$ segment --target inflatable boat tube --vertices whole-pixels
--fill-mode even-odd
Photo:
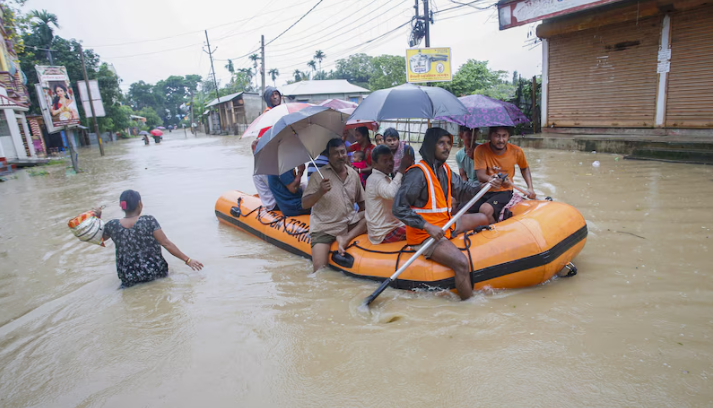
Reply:
[[[574,207],[558,202],[529,200],[512,207],[513,217],[493,225],[491,230],[462,234],[451,240],[468,258],[474,290],[487,288],[498,289],[520,288],[540,284],[550,279],[572,261],[584,247],[587,235],[587,227],[584,218]],[[311,259],[309,227],[309,216],[286,217],[279,212],[262,210],[259,198],[237,191],[227,191],[216,201],[215,212],[219,222],[235,227],[289,252]],[[344,257],[338,257],[336,241],[331,247],[330,266],[351,276],[379,281],[383,281],[391,275],[415,252],[404,242],[374,245],[370,243],[366,235],[360,235],[350,244]],[[401,289],[455,289],[454,273],[451,269],[421,257],[390,286]]]

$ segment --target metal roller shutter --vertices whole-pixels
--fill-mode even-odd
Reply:
[[[702,7],[671,15],[671,62],[668,80],[668,86],[666,112],[666,127],[689,128],[713,127],[713,5],[707,5]]]
[[[654,127],[654,122],[658,76],[657,71],[657,57],[661,27],[661,16],[642,20],[615,24],[552,37],[549,40],[548,126],[563,127]]]

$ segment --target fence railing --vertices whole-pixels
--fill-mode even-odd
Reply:
[[[382,132],[387,128],[392,127],[396,129],[399,132],[400,140],[412,143],[421,143],[428,128],[428,121],[424,119],[404,119],[394,121],[390,120],[380,122],[380,128]],[[458,125],[450,122],[442,121],[431,121],[431,127],[440,127],[446,130],[454,136],[458,134]]]

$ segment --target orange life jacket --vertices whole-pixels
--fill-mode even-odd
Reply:
[[[423,207],[419,207],[411,206],[412,210],[421,215],[426,222],[441,228],[451,219],[452,201],[451,180],[452,174],[451,170],[447,164],[442,164],[447,174],[448,186],[447,194],[445,194],[437,177],[433,170],[424,160],[410,167],[407,171],[412,169],[419,168],[424,172],[428,191],[428,200]],[[406,226],[407,245],[418,245],[422,243],[431,236],[424,230]],[[456,227],[453,224],[445,234],[448,239],[452,238],[452,234]]]

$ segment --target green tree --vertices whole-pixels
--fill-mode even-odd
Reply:
[[[313,75],[316,69],[316,62],[314,60],[310,60],[307,64],[307,65],[312,71],[313,73]]]
[[[496,99],[504,101],[508,101],[512,99],[515,95],[517,88],[514,84],[506,82],[491,85],[488,89],[478,89],[473,92],[473,94],[478,94],[490,97]]]
[[[273,81],[273,86],[276,86],[275,83],[276,78],[279,76],[279,71],[277,68],[273,68],[268,71],[268,72],[270,76]]]
[[[30,11],[29,15],[31,23],[34,29],[46,45],[50,45],[54,35],[54,30],[52,27],[59,29],[58,19],[56,15],[43,9],[42,11],[34,10]]]
[[[158,106],[162,106],[163,102],[159,96],[154,91],[154,86],[141,80],[130,85],[127,96],[128,101],[131,106],[138,110],[143,109],[141,108],[152,106],[156,111],[164,109],[157,109]]]
[[[24,45],[23,34],[30,31],[30,22],[31,16],[24,14],[21,9],[25,4],[27,0],[3,0],[2,17],[3,27],[5,34],[6,45],[11,49],[8,51],[13,51],[18,55],[24,52]]]
[[[488,68],[488,61],[479,61],[471,59],[461,66],[453,77],[453,81],[440,83],[437,85],[448,90],[456,96],[461,96],[473,94],[477,91],[483,92],[503,82],[503,76],[508,73],[505,71],[493,71]]]
[[[373,57],[361,53],[352,55],[345,59],[339,59],[336,63],[336,68],[330,77],[332,79],[346,79],[351,83],[362,87],[369,88],[369,80],[372,74],[373,68],[372,62]]]
[[[236,74],[236,82],[239,82],[236,89],[240,89],[242,91],[249,91],[253,90],[252,85],[252,80],[254,73],[251,68],[240,68]]]
[[[373,91],[392,87],[406,83],[406,78],[405,57],[401,56],[387,55],[382,55],[371,59],[372,73],[368,81],[369,89]]]
[[[295,70],[293,73],[294,78],[294,82],[299,82],[304,80],[305,78],[305,74],[301,71],[299,69],[295,69]]]
[[[123,114],[121,108],[124,97],[120,88],[120,80],[109,66],[109,65],[103,62],[96,73],[96,78],[98,83],[103,104],[106,116],[98,118],[98,121],[101,131],[115,132],[125,129]]]
[[[140,110],[135,114],[146,118],[145,124],[149,127],[155,127],[160,125],[164,123],[163,119],[160,117],[154,109],[150,107],[147,107]]]
[[[234,64],[233,64],[232,60],[229,59],[228,62],[229,63],[225,65],[225,68],[228,70],[232,78],[232,76],[235,72]]]
[[[112,116],[113,122],[113,130],[116,132],[123,132],[132,126],[131,117],[134,113],[130,106],[126,105],[119,105],[117,108],[116,114]]]
[[[326,58],[326,54],[322,51],[321,50],[317,50],[315,53],[315,56],[314,54],[313,59],[318,61],[319,63],[319,70],[321,73],[322,69],[321,68],[322,60]]]

